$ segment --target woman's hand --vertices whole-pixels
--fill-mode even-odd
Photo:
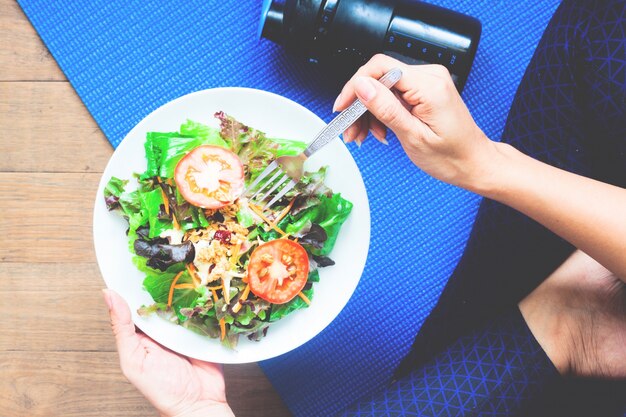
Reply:
[[[367,136],[368,130],[381,142],[386,143],[386,125],[395,132],[409,158],[419,167],[432,176],[449,183],[472,189],[473,182],[485,176],[486,161],[493,161],[493,155],[497,150],[476,124],[458,93],[447,69],[440,65],[422,65],[410,66],[385,55],[376,55],[355,74],[343,89],[335,103],[335,110],[344,110],[357,96],[371,112],[346,130],[343,137],[346,142],[356,141],[360,143]],[[394,86],[395,94],[376,80],[394,67],[398,67],[403,71],[402,79]]]
[[[626,378],[626,284],[582,251],[577,251],[518,305],[533,334],[560,373],[578,376],[606,378]]]
[[[346,141],[362,141],[370,129],[379,140],[384,141],[387,126],[395,132],[409,158],[419,167],[432,176],[503,203],[527,215],[591,256],[626,282],[626,218],[623,213],[626,206],[626,190],[561,170],[528,157],[508,144],[494,142],[488,139],[475,123],[456,90],[446,68],[438,65],[409,66],[384,55],[377,55],[361,68],[343,89],[335,104],[335,110],[345,109],[357,96],[371,113],[359,120],[343,134]],[[394,87],[395,94],[376,80],[395,66],[403,71],[402,77]]]
[[[104,290],[104,297],[110,312],[111,322],[117,345],[122,371],[127,378],[155,407],[164,416],[172,417],[211,416],[233,416],[225,398],[225,385],[221,366],[181,356],[164,348],[143,334],[136,331],[128,305],[118,294],[110,290]]]

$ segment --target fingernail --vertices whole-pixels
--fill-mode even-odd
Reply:
[[[373,99],[376,95],[376,89],[371,79],[367,77],[360,76],[355,78],[354,85],[355,91],[361,100],[367,102]]]
[[[335,112],[337,111],[338,103],[340,102],[341,98],[341,92],[337,97],[333,105],[332,111]]]
[[[354,137],[351,133],[352,129],[352,126],[349,126],[343,133],[343,137],[344,143],[350,143],[352,140],[353,142]]]
[[[361,147],[362,143],[362,141],[360,140],[356,140],[355,142],[359,148]]]
[[[385,137],[379,137],[371,128],[370,130],[371,134],[381,143],[385,145],[389,145],[389,144]]]
[[[108,307],[109,311],[112,310],[112,301],[111,296],[109,292],[109,290],[105,289],[102,290],[104,300]]]

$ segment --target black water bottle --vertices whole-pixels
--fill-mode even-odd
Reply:
[[[376,53],[384,53],[410,64],[437,63],[447,67],[459,91],[463,89],[472,66],[481,33],[481,24],[477,19],[454,11],[414,0],[264,0],[258,35],[283,45],[290,51],[304,56],[312,63],[326,66],[340,77],[347,77]]]

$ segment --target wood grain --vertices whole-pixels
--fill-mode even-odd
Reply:
[[[116,353],[112,352],[41,352],[20,351],[3,353],[3,359],[0,363],[1,372],[3,376],[0,380],[0,415],[16,417],[57,416],[140,416],[157,415],[152,407],[121,374]]]
[[[19,351],[3,353],[3,359],[0,364],[0,415],[15,417],[35,417],[42,416],[91,417],[144,416],[157,415],[154,409],[132,385],[125,379],[120,370],[117,354],[113,352],[42,352]],[[255,364],[224,367],[227,381],[228,400],[237,417],[274,417],[285,415],[286,410],[276,395],[268,395],[268,383],[250,383],[263,378],[263,374]]]
[[[63,398],[67,395],[80,396],[93,387],[93,381],[99,381],[111,390],[120,389],[120,385],[128,385],[120,374],[114,340],[110,329],[108,317],[100,291],[104,284],[95,263],[0,263],[0,281],[5,289],[0,292],[0,300],[11,300],[0,303],[0,316],[4,318],[0,323],[0,351],[4,352],[0,361],[4,382],[0,382],[0,403],[20,410],[0,407],[0,415],[80,415],[81,407],[61,412],[46,407],[72,402],[81,405],[85,398]],[[277,416],[290,414],[256,363],[224,366],[229,401],[238,416]],[[151,407],[144,407],[142,397],[130,386],[124,390],[135,394],[121,398],[108,390],[97,389],[97,403],[109,408],[96,408],[92,415],[112,416],[123,415],[149,415]],[[69,367],[63,363],[76,354],[77,362]],[[37,358],[37,372],[31,370],[30,358]],[[12,357],[27,365],[16,365]],[[68,373],[61,378],[59,369]],[[32,285],[43,280],[43,285]],[[63,382],[62,388],[54,385]]]
[[[111,147],[15,1],[0,0],[0,129],[3,133],[0,150],[0,315],[0,416],[142,416],[157,415],[152,407],[121,373],[107,314],[100,291],[104,284],[95,262],[91,232],[93,203],[100,176],[112,152]],[[290,414],[257,364],[224,366],[228,399],[237,416],[279,417]]]
[[[0,80],[5,81],[42,80],[51,81],[65,80],[66,78],[30,23],[15,0],[0,0],[0,58],[1,67]]]
[[[100,174],[82,173],[59,174],[35,173],[12,173],[0,172],[0,205],[2,212],[0,219],[0,262],[94,262],[91,225],[92,210]]]
[[[52,83],[32,82],[0,83],[0,126],[2,126],[3,138],[0,142],[0,171],[53,172],[102,172],[113,150],[69,83],[65,82]]]

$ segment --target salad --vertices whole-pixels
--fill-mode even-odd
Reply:
[[[134,174],[133,181],[112,177],[103,191],[107,209],[121,214],[128,222],[128,242],[134,265],[145,275],[143,286],[155,302],[139,308],[139,315],[157,314],[188,329],[212,338],[219,338],[226,347],[235,348],[241,335],[258,342],[265,336],[270,325],[297,310],[308,307],[314,298],[314,283],[319,281],[319,268],[333,265],[334,261],[329,257],[341,227],[354,206],[338,193],[333,193],[324,183],[327,167],[305,173],[301,181],[268,211],[243,196],[244,189],[278,156],[301,153],[307,145],[298,141],[270,138],[260,131],[245,125],[222,112],[218,112],[219,129],[189,120],[182,124],[178,132],[147,132],[145,146],[146,172]]]

